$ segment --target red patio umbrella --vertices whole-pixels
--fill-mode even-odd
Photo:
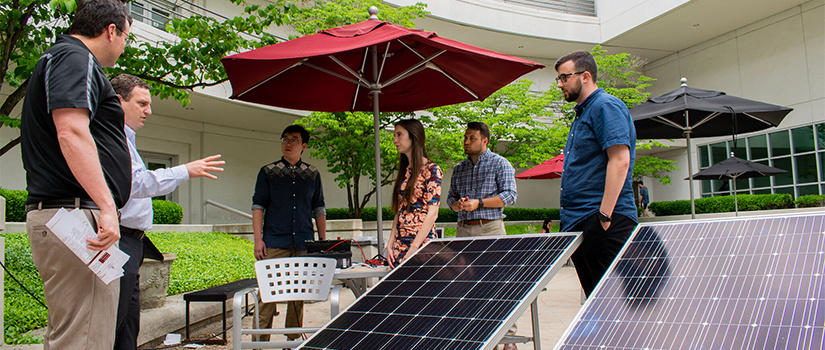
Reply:
[[[374,111],[374,120],[377,208],[381,208],[380,183],[380,146],[378,112],[413,111],[476,100],[482,100],[500,88],[530,71],[545,67],[541,64],[440,37],[434,33],[402,27],[376,19],[377,9],[370,7],[370,20],[346,26],[325,30],[315,34],[226,57],[221,59],[234,91],[231,98],[274,106],[304,110],[333,112],[346,111]],[[378,234],[379,250],[382,244],[382,235]],[[378,214],[377,221],[380,234],[381,218]]]
[[[551,179],[560,178],[563,170],[563,162],[564,156],[561,154],[557,156],[545,161],[540,164],[525,171],[515,176],[517,179]]]

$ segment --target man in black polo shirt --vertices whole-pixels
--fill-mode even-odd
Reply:
[[[106,250],[120,239],[117,210],[128,201],[130,189],[130,157],[123,128],[124,118],[120,103],[102,68],[113,66],[123,51],[130,32],[132,19],[120,0],[78,0],[79,7],[67,35],[59,35],[55,44],[42,55],[31,76],[23,105],[21,131],[22,158],[27,177],[27,230],[34,262],[43,280],[45,297],[49,307],[48,327],[44,342],[44,349],[92,349],[109,350],[113,348],[119,283],[105,284],[44,225],[59,208],[81,208],[92,226],[97,229],[97,239],[88,239],[89,249]]]
[[[315,217],[319,240],[326,240],[326,218],[324,198],[319,171],[313,166],[302,161],[301,154],[308,147],[309,132],[300,125],[290,125],[281,133],[281,145],[283,156],[280,160],[263,166],[258,173],[253,200],[253,213],[254,253],[257,260],[299,256],[307,251],[306,241],[315,239],[312,221]],[[303,323],[303,301],[292,301],[287,304],[286,328],[301,327]],[[258,328],[272,328],[273,317],[276,313],[276,303],[266,303],[261,308]],[[290,340],[300,337],[300,334],[286,334]],[[270,339],[269,335],[262,335],[260,339],[266,341]]]

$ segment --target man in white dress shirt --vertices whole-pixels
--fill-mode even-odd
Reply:
[[[148,84],[136,76],[121,74],[111,80],[112,85],[120,100],[124,113],[125,131],[131,159],[131,187],[130,198],[121,211],[120,232],[121,230],[120,249],[129,255],[130,259],[124,266],[124,276],[120,279],[121,283],[117,319],[115,344],[114,350],[135,350],[137,346],[137,338],[139,331],[140,308],[139,293],[139,269],[144,257],[144,248],[147,248],[147,257],[162,260],[162,256],[145,234],[147,230],[151,229],[153,220],[152,197],[168,194],[183,182],[191,178],[201,177],[218,178],[208,172],[215,171],[224,171],[219,166],[226,162],[217,160],[221,155],[215,155],[174,167],[148,171],[136,149],[135,140],[135,132],[144,125],[147,116],[151,114],[151,96]]]

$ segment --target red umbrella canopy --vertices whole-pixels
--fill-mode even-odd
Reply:
[[[563,170],[563,163],[564,155],[561,154],[546,161],[517,175],[514,177],[521,179],[551,179],[560,178]]]
[[[226,57],[222,61],[233,88],[233,99],[293,109],[334,112],[347,111],[373,111],[370,89],[381,90],[380,111],[412,111],[482,99],[526,73],[544,67],[540,64],[440,37],[434,33],[402,27],[378,20],[368,20],[356,24],[330,29],[311,35]],[[373,56],[377,61],[378,77],[373,74]],[[371,48],[377,49],[377,56],[372,55]]]

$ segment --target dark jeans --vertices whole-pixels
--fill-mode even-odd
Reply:
[[[139,294],[140,290],[139,281],[139,269],[143,261],[144,251],[144,243],[140,240],[133,236],[122,234],[120,241],[120,249],[131,257],[129,259],[123,267],[125,275],[120,278],[120,293],[118,307],[114,350],[135,350],[137,347],[137,339],[140,327],[140,305]]]
[[[572,255],[572,260],[575,266],[582,287],[586,295],[589,296],[627,241],[637,224],[628,217],[618,214],[613,215],[611,224],[607,231],[603,230],[597,212],[575,226],[569,231],[583,231],[583,240],[580,246]]]

